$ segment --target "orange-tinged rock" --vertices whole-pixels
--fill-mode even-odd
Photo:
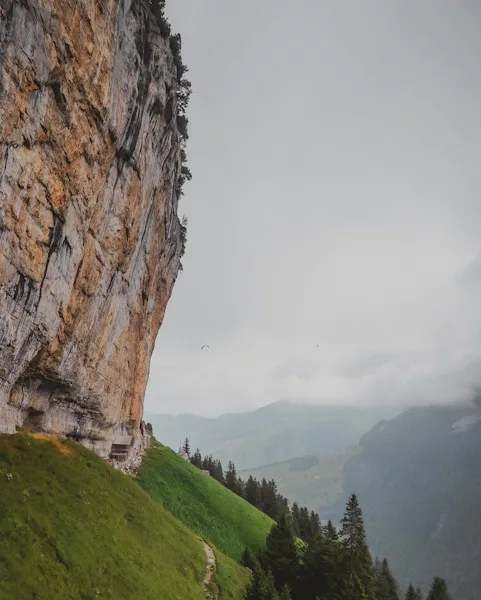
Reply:
[[[113,439],[120,434],[131,435],[140,444],[140,422],[151,353],[179,268],[182,245],[175,190],[180,167],[180,139],[176,118],[177,75],[168,41],[161,36],[147,0],[128,2],[121,11],[116,0],[34,0],[28,3],[3,0],[0,27],[0,199],[0,431],[13,432],[18,424],[42,432],[73,436],[103,455],[108,455]]]

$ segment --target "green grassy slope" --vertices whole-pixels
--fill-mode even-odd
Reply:
[[[245,547],[255,550],[263,547],[267,536],[273,524],[272,520],[183,459],[170,449],[156,443],[148,452],[139,471],[139,481],[142,487],[176,517],[223,552],[235,560],[239,560]]]
[[[105,599],[200,600],[204,598],[201,586],[205,565],[205,555],[197,536],[170,514],[141,489],[137,482],[116,471],[89,451],[69,441],[35,439],[25,434],[0,437],[0,598],[7,600],[84,600]],[[229,582],[225,582],[225,598],[229,597]]]
[[[220,593],[220,600],[228,599],[239,600],[244,600],[245,591],[250,581],[250,575],[248,571],[232,559],[219,551],[214,546],[214,550],[217,566],[214,581],[217,586]]]

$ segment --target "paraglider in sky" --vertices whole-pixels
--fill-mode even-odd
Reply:
[[[204,345],[201,347],[201,351],[205,354],[207,354],[209,349],[210,349],[210,346],[208,345]]]
[[[203,345],[201,348],[202,351],[204,348],[209,348],[211,347],[207,345]]]

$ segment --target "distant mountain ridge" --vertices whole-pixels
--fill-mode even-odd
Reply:
[[[382,419],[392,418],[401,411],[401,407],[383,406],[356,406],[310,405],[284,401],[279,401],[250,412],[225,414],[215,418],[208,418],[187,414],[174,416],[145,412],[145,419],[153,425],[155,436],[164,444],[174,449],[188,436],[193,449],[199,447],[203,454],[211,453],[223,462],[233,460],[239,469],[248,469],[305,455],[316,455],[343,451],[358,442],[360,437]]]
[[[390,419],[382,419],[360,438],[359,443],[344,453],[305,456],[241,471],[243,479],[250,474],[258,478],[274,479],[281,493],[288,498],[319,512],[321,519],[339,522],[346,500],[351,493],[357,493],[363,510],[369,546],[374,556],[386,556],[397,579],[405,587],[410,581],[426,589],[435,573],[443,572],[455,600],[478,600],[481,587],[481,510],[481,407],[470,404],[449,406],[428,406],[411,408]]]

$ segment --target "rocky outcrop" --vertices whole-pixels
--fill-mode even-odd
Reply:
[[[177,185],[181,169],[180,137],[177,120],[177,73],[169,42],[160,33],[147,0],[0,0],[0,432],[14,432],[17,425],[76,438],[106,457],[115,436],[128,435],[139,445],[143,398],[152,350],[179,268],[182,249],[182,229],[177,216]]]

